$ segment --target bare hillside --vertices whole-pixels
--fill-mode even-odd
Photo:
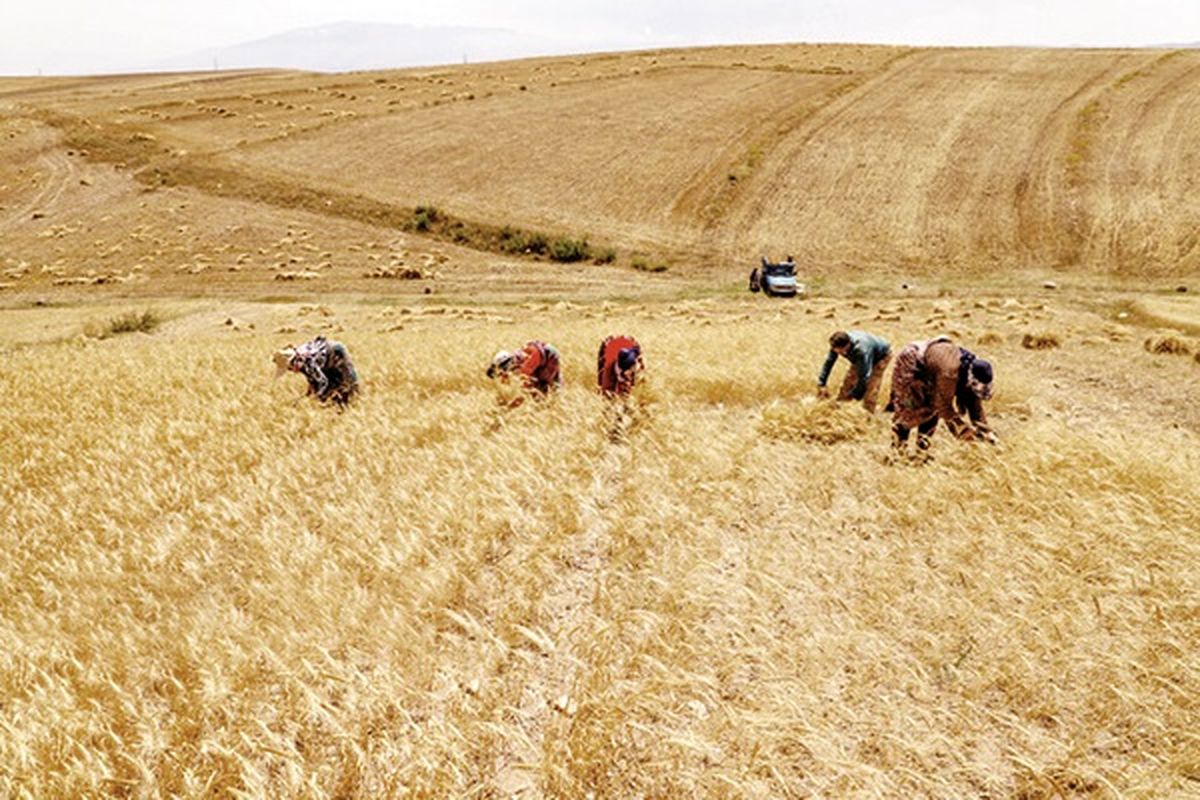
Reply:
[[[465,265],[468,284],[496,265],[519,265],[522,239],[497,262],[497,239],[506,228],[581,238],[610,253],[618,270],[640,257],[673,265],[672,276],[731,275],[759,253],[790,253],[816,272],[851,268],[956,275],[983,270],[1078,270],[1130,277],[1195,273],[1199,256],[1194,223],[1200,159],[1188,146],[1198,113],[1194,89],[1200,54],[1188,51],[976,49],[916,49],[851,46],[769,46],[597,55],[419,70],[324,74],[266,71],[1,81],[1,228],[11,253],[36,268],[70,265],[121,242],[121,225],[155,227],[174,204],[152,272],[187,272],[198,256],[220,266],[241,255],[246,268],[327,263],[343,283],[359,278],[374,266],[358,253],[374,241],[389,252]],[[318,228],[323,217],[366,226],[304,255],[271,246],[293,228]],[[218,218],[231,202],[237,223],[270,231],[165,241]],[[434,206],[444,218],[439,231],[410,230],[413,208]],[[430,252],[429,239],[433,232],[460,252]],[[98,217],[78,218],[86,208],[104,209]],[[101,181],[74,173],[101,170]]]

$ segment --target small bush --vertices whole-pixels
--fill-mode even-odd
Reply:
[[[451,227],[450,234],[452,240],[457,244],[466,245],[472,243],[472,238],[471,231],[462,222],[457,222]]]
[[[414,209],[413,216],[410,225],[411,229],[420,232],[428,231],[434,224],[443,218],[443,216],[439,209],[431,205],[421,205]]]
[[[989,330],[980,335],[978,339],[979,344],[986,346],[1001,344],[1003,341],[1003,336],[999,333],[995,331]]]
[[[1189,355],[1192,351],[1188,343],[1181,338],[1171,335],[1153,336],[1145,340],[1144,347],[1146,351],[1154,354]]]
[[[499,244],[501,250],[508,253],[519,254],[545,255],[550,245],[548,240],[544,235],[516,229],[507,226],[501,230]]]
[[[98,328],[89,326],[85,333],[100,339],[106,339],[120,334],[140,332],[145,333],[152,333],[161,323],[163,319],[155,312],[147,310],[142,312],[129,312],[110,319]]]
[[[1061,338],[1055,333],[1044,332],[1042,333],[1026,333],[1022,338],[1021,344],[1025,349],[1041,350],[1057,348],[1061,346]]]
[[[552,241],[549,248],[550,256],[555,261],[568,263],[584,260],[590,257],[591,251],[585,239],[574,239],[563,237]]]
[[[615,261],[617,256],[617,253],[615,249],[611,247],[607,247],[600,251],[594,258],[594,263],[599,264],[609,264]]]

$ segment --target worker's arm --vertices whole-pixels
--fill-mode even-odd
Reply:
[[[826,384],[832,369],[838,357],[838,353],[831,349],[829,352],[818,377],[818,386],[824,388]]]
[[[990,443],[997,443],[997,438],[988,423],[983,400],[968,389],[959,396],[959,404],[967,413],[976,436]]]

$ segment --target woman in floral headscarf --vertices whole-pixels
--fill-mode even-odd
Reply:
[[[318,336],[312,340],[294,347],[286,347],[276,353],[274,358],[277,368],[277,376],[286,371],[303,373],[309,383],[308,394],[316,396],[319,401],[324,402],[331,400],[340,407],[345,407],[358,392],[359,388],[358,376],[343,344],[339,342],[327,340],[324,336]]]
[[[562,383],[560,357],[556,348],[542,341],[532,340],[516,351],[499,351],[494,357],[486,372],[489,378],[506,382],[510,374],[520,375],[523,390],[534,396],[545,396],[561,387]],[[509,404],[519,406],[524,398],[514,398]]]

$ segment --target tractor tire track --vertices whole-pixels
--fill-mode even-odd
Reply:
[[[37,211],[53,206],[76,177],[78,170],[76,166],[66,154],[58,150],[49,150],[38,156],[39,177],[42,169],[48,173],[48,178],[40,184],[32,198],[16,208],[0,211],[0,231],[7,230],[29,219]]]

